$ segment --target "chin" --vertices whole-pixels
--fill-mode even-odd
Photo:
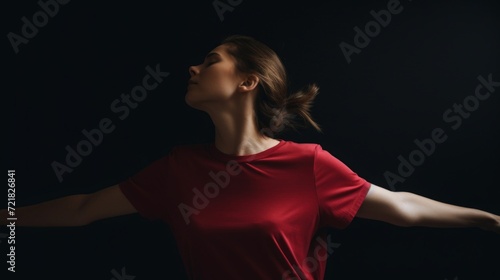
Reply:
[[[193,101],[191,100],[192,98],[191,99],[190,95],[188,91],[185,96],[185,100],[186,104],[190,106],[191,107],[193,107]]]
[[[188,91],[185,96],[185,100],[186,104],[195,109],[202,110],[200,104],[200,102],[194,99],[192,94],[188,93],[190,92]]]

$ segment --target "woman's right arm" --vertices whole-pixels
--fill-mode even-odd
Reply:
[[[129,214],[136,213],[137,211],[123,194],[119,188],[118,184],[111,186],[90,194],[86,194],[72,195],[28,206],[21,207],[17,207],[15,211],[16,222],[16,226],[43,227],[59,227],[82,226],[86,225],[98,220]],[[0,210],[0,225],[4,225],[8,224],[7,218],[8,214],[7,208]]]

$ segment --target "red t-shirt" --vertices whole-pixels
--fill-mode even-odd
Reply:
[[[190,279],[274,279],[323,279],[326,265],[326,258],[335,246],[322,232],[325,227],[344,228],[351,222],[366,196],[370,183],[360,177],[343,163],[317,144],[301,143],[279,139],[279,144],[255,155],[237,156],[227,155],[218,150],[214,144],[180,145],[173,148],[169,154],[161,158],[120,184],[121,190],[141,215],[150,220],[162,220],[170,226],[176,241]]]

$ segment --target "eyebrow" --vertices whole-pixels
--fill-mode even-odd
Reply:
[[[215,52],[212,52],[210,53],[204,58],[207,59],[213,56],[220,56],[218,57],[222,56],[220,54]]]

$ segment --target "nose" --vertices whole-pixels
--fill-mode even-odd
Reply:
[[[197,74],[198,72],[198,70],[196,66],[190,66],[188,69],[189,72],[191,77]]]

